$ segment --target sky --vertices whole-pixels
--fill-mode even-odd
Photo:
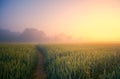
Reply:
[[[74,38],[82,40],[88,42],[115,42],[120,43],[120,1],[118,0],[0,0],[0,28],[8,29],[12,31],[21,32],[26,28],[33,28],[44,31],[46,34],[51,36],[54,35],[63,33],[64,34],[70,35]]]

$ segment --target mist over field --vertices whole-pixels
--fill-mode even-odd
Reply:
[[[11,32],[10,30],[0,29],[0,42],[14,43],[14,42],[18,43],[16,42],[20,43],[18,42],[29,43],[73,43],[74,42],[71,36],[68,36],[64,34],[60,34],[55,36],[49,36],[43,31],[32,28],[28,28],[26,29],[22,32],[21,33],[19,32]]]
[[[0,42],[35,42],[48,43],[46,42],[53,43],[57,43],[55,42],[64,43],[120,43],[120,1],[118,0],[69,0],[71,1],[65,0],[36,0],[38,1],[30,0],[0,0],[0,33]]]

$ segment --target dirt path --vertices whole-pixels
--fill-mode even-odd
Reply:
[[[36,71],[34,75],[34,79],[46,79],[46,75],[44,70],[43,67],[43,57],[40,51],[38,49],[38,62]]]

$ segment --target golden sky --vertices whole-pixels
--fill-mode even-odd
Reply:
[[[109,1],[86,1],[81,4],[81,5],[78,3],[76,3],[68,8],[61,11],[59,15],[58,13],[55,17],[53,14],[54,19],[53,22],[49,22],[54,24],[49,24],[52,26],[59,26],[51,29],[58,29],[55,31],[53,31],[53,34],[59,30],[60,32],[60,30],[65,33],[68,34],[73,35],[71,36],[84,40],[82,41],[97,42],[120,42],[120,5],[119,7],[120,3],[118,1],[113,0]],[[53,23],[54,21],[55,23]]]
[[[5,15],[8,15],[7,19],[6,17],[8,23],[7,24],[9,24],[5,26],[12,25],[8,28],[13,27],[12,29],[16,30],[21,29],[32,27],[45,31],[48,35],[55,35],[60,33],[64,33],[68,35],[70,35],[74,38],[81,39],[82,41],[91,42],[120,42],[120,1],[118,0],[84,0],[78,1],[74,0],[68,1],[70,0],[60,1],[51,1],[47,0],[45,1],[41,1],[41,3],[37,2],[33,2],[25,4],[25,2],[24,1],[23,8],[20,3],[17,2],[15,3],[20,5],[16,5],[17,8],[13,9],[12,8],[16,7],[11,4],[11,5],[6,8],[9,9],[8,7],[12,6],[11,10],[15,10],[13,11],[7,12],[10,14],[4,14],[3,17],[3,19]],[[8,19],[12,14],[13,21],[12,21]],[[3,25],[5,25],[6,23],[7,22],[3,22]],[[18,7],[21,6],[21,8]],[[17,22],[16,20],[17,18]]]

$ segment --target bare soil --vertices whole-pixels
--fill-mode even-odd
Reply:
[[[33,76],[34,78],[35,79],[46,79],[46,75],[44,70],[43,67],[43,57],[40,51],[38,50],[37,54],[38,52],[38,62],[37,66],[36,71]]]

